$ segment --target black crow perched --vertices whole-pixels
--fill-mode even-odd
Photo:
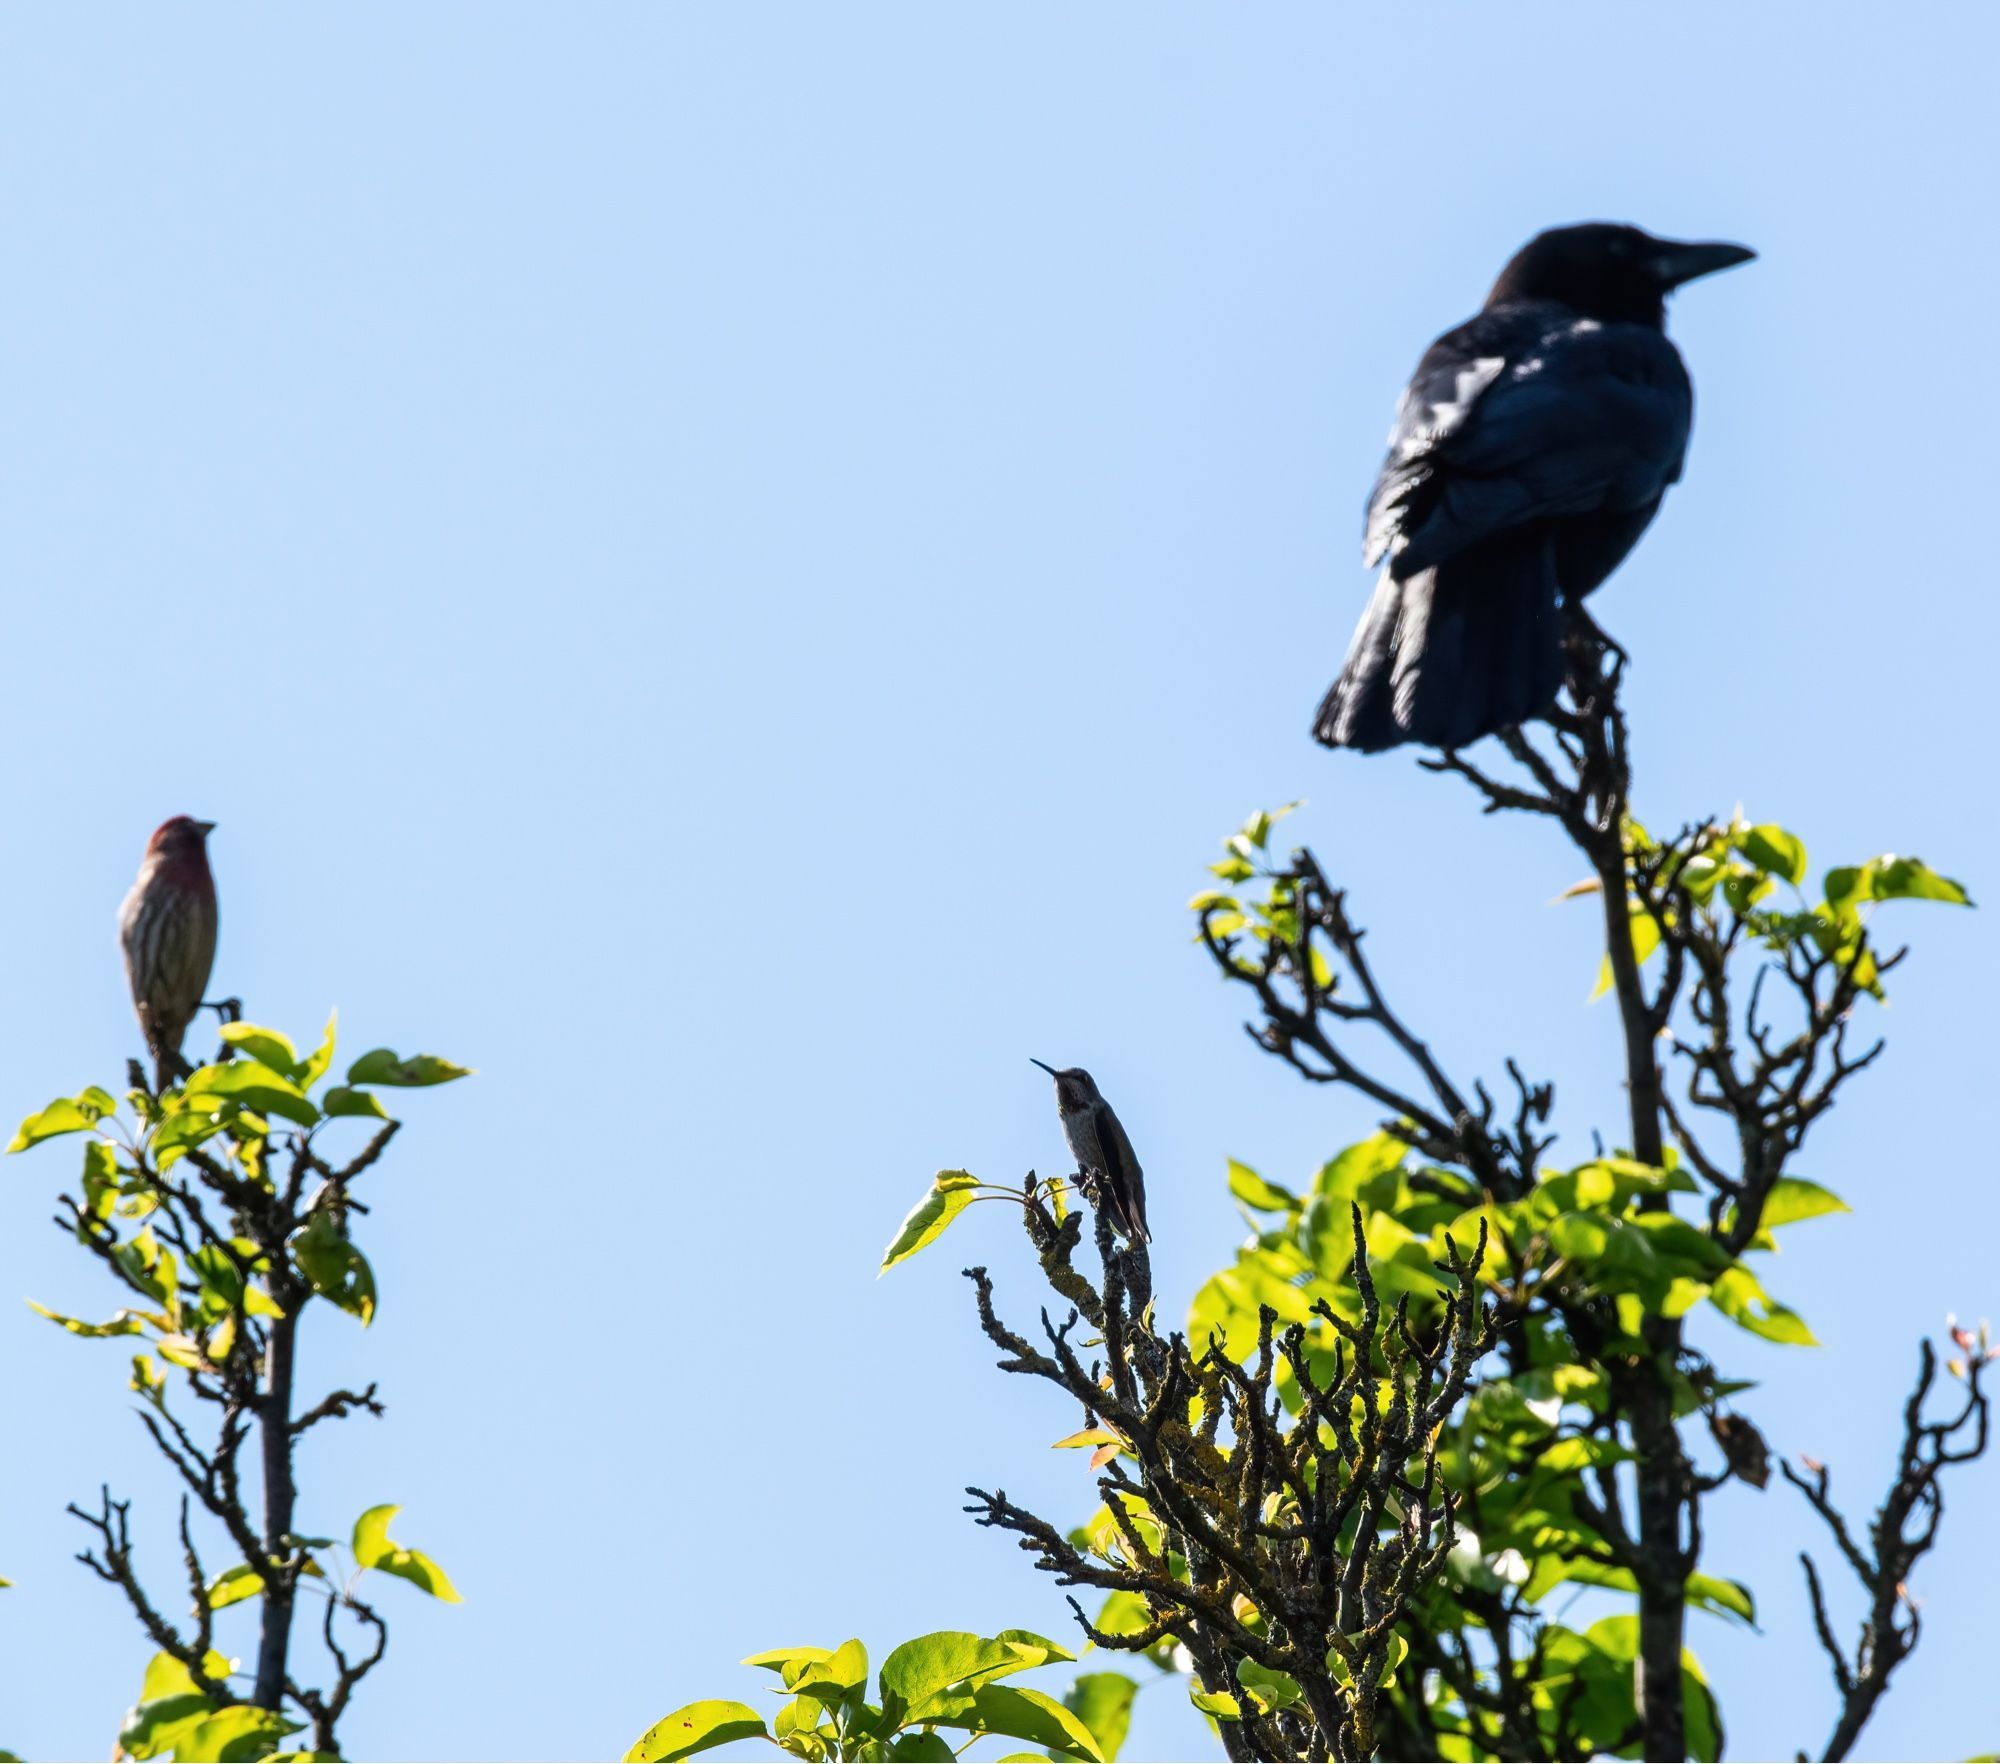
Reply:
[[[1365,562],[1388,560],[1336,681],[1319,708],[1314,735],[1325,745],[1377,752],[1409,741],[1449,749],[1536,716],[1552,706],[1563,679],[1560,603],[1577,603],[1608,576],[1639,538],[1682,468],[1692,412],[1692,389],[1679,353],[1663,332],[1665,295],[1686,282],[1755,257],[1739,244],[1663,241],[1631,226],[1597,223],[1553,229],[1534,238],[1504,269],[1479,314],[1430,345],[1403,394],[1366,515]]]

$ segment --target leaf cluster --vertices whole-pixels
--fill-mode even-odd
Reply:
[[[219,1057],[156,1093],[135,1063],[123,1104],[100,1086],[57,1099],[22,1123],[8,1149],[16,1153],[64,1136],[83,1138],[80,1182],[59,1198],[57,1224],[109,1274],[128,1302],[102,1323],[33,1305],[74,1337],[133,1339],[129,1381],[146,1434],[183,1484],[179,1531],[189,1616],[171,1621],[134,1568],[128,1503],[104,1490],[95,1508],[69,1508],[93,1536],[79,1559],[120,1592],[157,1651],[119,1741],[124,1756],[257,1759],[303,1731],[316,1750],[332,1756],[339,1717],[386,1647],[387,1624],[359,1587],[369,1572],[401,1578],[450,1603],[459,1595],[434,1560],[387,1537],[394,1506],[375,1506],[355,1520],[347,1549],[294,1528],[294,1453],[310,1429],[355,1413],[381,1414],[376,1388],[330,1390],[309,1405],[296,1400],[298,1322],[316,1299],[369,1324],[380,1300],[375,1275],[353,1232],[369,1205],[353,1192],[398,1132],[381,1092],[447,1083],[466,1069],[429,1055],[405,1059],[384,1048],[361,1055],[335,1084],[333,1020],[307,1055],[282,1032],[255,1024],[225,1020]],[[307,1593],[323,1601],[321,1632],[332,1677],[316,1687],[293,1672],[290,1643],[293,1610]],[[249,1671],[216,1647],[219,1614],[254,1603],[258,1618],[257,1658]],[[192,1520],[197,1511],[219,1531],[239,1560],[211,1573]],[[347,1119],[374,1124],[366,1140],[336,1155],[333,1136]]]
[[[1078,1760],[1098,1764],[1115,1759],[1126,1732],[1135,1686],[1120,1674],[1083,1674],[1061,1702],[1035,1687],[1000,1681],[1054,1662],[1074,1661],[1075,1656],[1046,1638],[1021,1629],[988,1638],[965,1632],[936,1632],[901,1643],[882,1660],[871,1694],[868,1652],[857,1638],[831,1650],[814,1647],[783,1648],[754,1655],[743,1663],[776,1673],[784,1703],[769,1718],[742,1702],[711,1699],[690,1704],[657,1721],[626,1753],[628,1764],[668,1764],[738,1740],[759,1739],[812,1764],[838,1760],[952,1760],[978,1738],[1012,1739],[1041,1749],[1009,1758]],[[954,1744],[951,1732],[971,1736]]]

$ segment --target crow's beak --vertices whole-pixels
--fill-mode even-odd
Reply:
[[[1031,1063],[1048,1073],[1053,1077],[1058,1075],[1056,1069],[1037,1059],[1031,1058]]]
[[[1757,253],[1744,246],[1726,242],[1665,242],[1652,259],[1653,274],[1663,289],[1671,290],[1701,277],[1753,260]]]

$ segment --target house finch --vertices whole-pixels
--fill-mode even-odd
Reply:
[[[160,826],[150,839],[136,881],[121,906],[120,933],[128,981],[146,1044],[155,1061],[156,1087],[161,1089],[190,1070],[179,1052],[183,1037],[200,1005],[212,968],[218,925],[216,894],[204,844],[214,824],[177,815]]]

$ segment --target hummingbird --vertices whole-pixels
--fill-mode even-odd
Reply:
[[[1143,1175],[1130,1141],[1110,1104],[1103,1098],[1090,1074],[1082,1068],[1057,1069],[1037,1059],[1030,1062],[1051,1075],[1055,1082],[1060,1120],[1065,1139],[1083,1177],[1094,1185],[1093,1202],[1100,1203],[1118,1229],[1130,1243],[1151,1242],[1145,1218]]]

